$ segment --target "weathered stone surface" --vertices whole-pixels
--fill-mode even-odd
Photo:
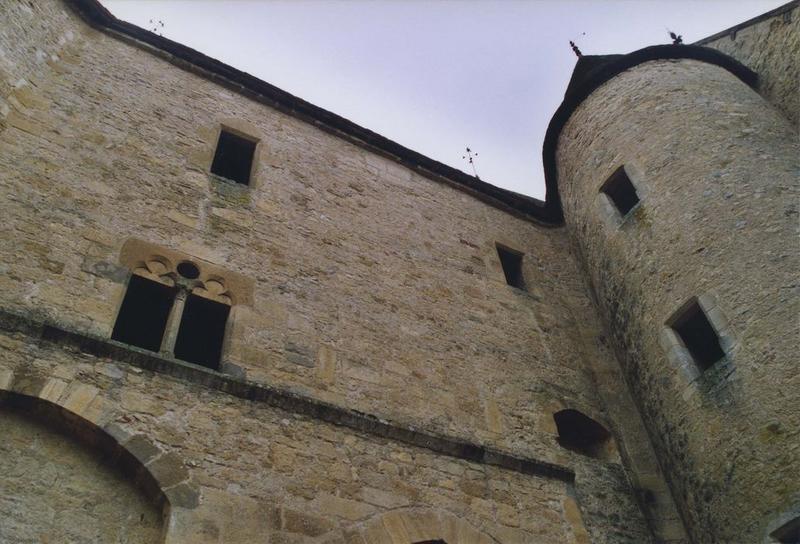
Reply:
[[[699,542],[759,536],[798,491],[783,469],[797,463],[797,411],[790,363],[798,345],[779,333],[798,313],[790,294],[798,262],[787,237],[798,214],[787,193],[796,185],[796,136],[778,114],[727,72],[691,61],[647,63],[620,74],[589,97],[564,129],[558,155],[567,227],[548,227],[495,205],[353,142],[154,49],[90,27],[60,0],[0,3],[0,196],[7,236],[0,238],[0,388],[62,405],[76,418],[106,429],[95,441],[117,443],[143,465],[135,475],[151,496],[167,500],[166,544],[238,542],[389,543],[443,539],[449,543],[531,542],[610,543],[683,542],[685,535],[658,462],[668,471],[675,494]],[[175,265],[183,259],[201,262],[200,295],[232,305],[219,373],[108,341],[131,272],[175,285]],[[797,21],[790,19],[755,25],[737,36],[735,56],[763,73],[760,91],[792,118],[792,82],[798,58],[776,54],[778,46],[797,51]],[[679,339],[663,329],[668,310],[692,294],[699,297],[731,360],[700,376]],[[251,186],[232,184],[208,172],[221,126],[258,140]],[[552,413],[575,408],[607,426],[612,436],[600,460],[560,448]],[[643,204],[624,220],[594,194],[610,168],[628,159]],[[521,251],[527,292],[506,285],[496,244]],[[113,502],[114,514],[99,524],[125,528],[125,506]],[[92,481],[94,468],[86,465],[70,474],[79,482]],[[36,531],[51,521],[45,515],[19,530]],[[15,456],[10,469],[27,466]]]
[[[772,16],[742,27],[736,27],[732,30],[701,40],[698,44],[716,49],[738,60],[759,74],[758,92],[774,105],[794,124],[795,130],[800,129],[800,41],[800,4],[790,2]]]
[[[609,326],[610,335],[672,488],[697,542],[762,541],[770,519],[791,507],[799,489],[786,478],[800,462],[797,433],[779,433],[764,441],[760,432],[775,419],[800,429],[800,388],[795,387],[799,332],[796,272],[800,267],[796,238],[797,220],[796,197],[800,159],[797,135],[787,120],[758,94],[724,70],[693,60],[648,62],[616,76],[588,97],[571,117],[559,139],[558,163],[566,220]],[[692,297],[698,297],[715,324],[726,357],[703,373],[681,342],[666,329],[670,318]],[[646,193],[635,213],[620,224],[607,222],[599,202],[599,186],[621,165],[630,165],[640,174],[631,179]],[[588,497],[579,497],[584,513]]]

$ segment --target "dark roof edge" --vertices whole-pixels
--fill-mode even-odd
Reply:
[[[141,46],[175,64],[214,81],[250,98],[263,103],[401,164],[430,179],[441,182],[463,191],[494,207],[545,226],[556,226],[560,224],[560,213],[555,213],[550,204],[535,198],[497,187],[414,151],[329,111],[308,102],[245,72],[241,71],[191,48],[148,31],[130,23],[118,19],[96,0],[65,0],[67,4],[92,26],[130,40],[133,44]]]
[[[694,45],[704,45],[717,40],[731,34],[735,35],[738,31],[766,20],[800,7],[800,0],[793,0],[774,9],[731,27],[695,42]]]
[[[543,157],[548,207],[559,215],[554,220],[563,221],[563,214],[558,186],[558,177],[556,163],[556,149],[560,133],[573,113],[582,103],[589,96],[599,87],[617,75],[640,64],[650,61],[668,59],[690,59],[718,66],[730,72],[750,87],[755,88],[758,80],[757,74],[736,60],[714,49],[692,45],[657,45],[641,49],[618,58],[592,71],[586,79],[566,96],[549,123],[543,146]]]

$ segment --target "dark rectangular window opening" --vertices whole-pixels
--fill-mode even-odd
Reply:
[[[174,352],[175,358],[214,369],[218,369],[222,350],[226,324],[230,309],[228,305],[195,295],[190,294],[187,298],[175,345]]]
[[[608,196],[623,217],[629,213],[639,202],[640,200],[635,188],[625,171],[624,167],[620,167],[601,187],[600,191]]]
[[[671,326],[680,337],[699,368],[704,371],[726,355],[720,345],[718,336],[698,302],[694,299],[685,310],[672,322]]]
[[[800,516],[788,522],[770,534],[771,538],[776,542],[782,544],[800,544]]]
[[[158,353],[160,349],[168,318],[175,296],[174,288],[162,284],[137,275],[132,275],[129,281],[126,293],[119,311],[112,335],[112,339]]]
[[[497,245],[497,249],[505,277],[508,285],[525,290],[525,285],[522,270],[522,262],[523,254],[505,247]]]
[[[250,177],[256,142],[223,130],[220,133],[211,169],[212,173],[244,185],[249,185]]]

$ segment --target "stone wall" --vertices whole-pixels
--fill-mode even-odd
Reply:
[[[247,542],[408,543],[417,541],[404,535],[413,530],[449,542],[526,543],[647,542],[648,536],[617,464],[604,464],[576,455],[573,463],[580,475],[576,490],[561,478],[534,475],[444,455],[271,407],[260,401],[246,401],[195,380],[179,379],[20,334],[0,334],[0,389],[50,401],[112,434],[151,471],[165,480],[169,526],[166,543]],[[392,525],[392,518],[407,510],[413,511],[412,527]],[[14,435],[28,432],[13,419],[5,423]],[[576,493],[585,497],[582,516],[575,503]],[[157,463],[151,461],[157,451],[163,451]],[[37,457],[31,457],[30,464],[44,463]]]
[[[109,338],[130,272],[122,253],[126,241],[136,238],[226,270],[253,287],[247,297],[236,291],[222,366],[244,383],[265,385],[366,414],[379,420],[575,470],[575,486],[514,473],[352,432],[307,418],[295,418],[203,387],[152,375],[109,369],[108,363],[54,350],[31,357],[16,352],[36,349],[13,339],[4,368],[32,367],[45,375],[83,382],[120,404],[119,425],[182,453],[202,489],[199,509],[210,519],[186,528],[188,541],[235,541],[237,507],[254,514],[253,523],[241,529],[252,537],[265,524],[287,542],[343,538],[345,529],[399,507],[431,509],[463,520],[501,542],[585,541],[588,536],[574,525],[578,499],[592,542],[647,542],[649,528],[675,535],[676,519],[636,410],[623,387],[565,231],[544,227],[409,169],[205,77],[170,63],[149,47],[91,29],[59,1],[51,0],[5,8],[17,24],[0,26],[0,43],[18,74],[28,72],[25,85],[12,89],[0,121],[0,186],[7,235],[0,239],[0,308],[88,335]],[[612,430],[615,453],[605,461],[582,456],[558,446],[552,414],[563,408],[577,408]],[[260,140],[251,186],[235,186],[208,173],[221,125]],[[522,251],[527,292],[506,286],[495,243]],[[49,62],[36,62],[40,42],[64,46]],[[19,32],[31,18],[42,30]]]
[[[37,83],[38,103],[12,110],[0,139],[8,231],[16,235],[4,238],[3,307],[23,311],[108,337],[130,272],[119,264],[124,241],[136,237],[210,261],[256,281],[253,304],[234,307],[226,361],[241,366],[249,380],[279,385],[381,416],[504,445],[510,449],[558,460],[551,433],[541,430],[556,404],[567,403],[603,417],[584,358],[594,356],[593,336],[575,325],[590,304],[562,231],[539,227],[428,179],[162,61],[143,51],[74,23],[82,38],[76,67]],[[220,122],[256,132],[262,137],[258,172],[251,188],[232,186],[207,173]],[[527,293],[506,286],[496,253],[495,241],[523,251]]]
[[[697,42],[698,45],[702,45],[716,49],[734,58],[747,66],[759,75],[759,92],[782,112],[794,125],[797,130],[800,119],[800,2],[794,1],[774,11]]]
[[[787,120],[750,88],[722,68],[690,60],[648,62],[625,71],[595,90],[575,111],[560,135],[557,162],[567,227],[582,258],[624,370],[680,507],[697,542],[760,542],[777,514],[796,508],[800,492],[794,475],[800,459],[800,399],[796,368],[798,346],[797,247],[797,179],[799,151],[796,135]],[[702,374],[668,327],[668,321],[691,297],[698,297],[719,335],[727,356]],[[623,164],[642,201],[623,219],[600,191],[601,185]]]
[[[3,306],[32,312],[97,334],[110,335],[129,272],[119,265],[122,244],[132,236],[206,260],[252,279],[256,284],[252,304],[234,306],[225,360],[242,368],[250,380],[285,386],[382,416],[501,444],[516,451],[553,457],[552,438],[536,419],[549,417],[548,403],[563,398],[591,413],[600,411],[580,350],[580,339],[571,315],[586,301],[581,278],[568,253],[565,235],[500,211],[447,186],[416,175],[409,170],[158,59],[151,54],[74,22],[80,50],[72,65],[31,85],[32,102],[12,110],[1,135],[4,198],[11,236],[4,239]],[[220,123],[248,131],[261,138],[256,176],[251,187],[234,186],[208,174]],[[496,241],[523,252],[527,293],[506,286],[495,247]]]

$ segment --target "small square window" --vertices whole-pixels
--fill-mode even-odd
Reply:
[[[190,294],[187,298],[176,340],[174,351],[175,358],[215,369],[218,368],[222,350],[226,323],[231,306],[202,297]]]
[[[159,351],[170,311],[174,302],[175,292],[173,288],[137,275],[132,275],[112,333],[112,339],[155,352]]]
[[[782,544],[796,544],[800,543],[800,516],[788,522],[770,534],[773,541]]]
[[[524,278],[522,272],[522,262],[523,254],[514,250],[497,245],[497,249],[505,277],[508,285],[521,289],[525,289]]]
[[[214,158],[211,169],[212,173],[244,185],[249,185],[254,154],[257,142],[247,139],[224,130],[220,133]]]
[[[670,326],[677,333],[692,356],[696,364],[701,370],[705,370],[724,357],[725,354],[720,345],[719,338],[717,334],[697,300],[693,299],[685,309],[675,318],[671,322]]]
[[[639,202],[640,200],[635,187],[629,178],[623,166],[616,170],[602,186],[600,190],[603,193],[611,200],[623,217],[629,213]]]

